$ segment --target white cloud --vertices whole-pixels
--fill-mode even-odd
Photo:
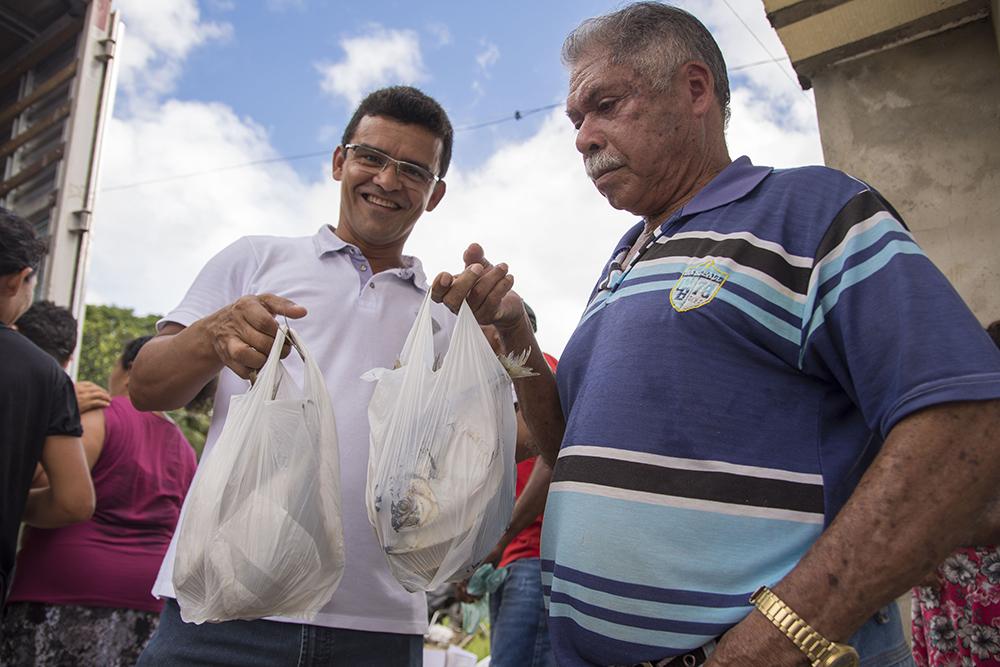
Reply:
[[[500,56],[499,48],[493,43],[482,39],[481,45],[483,48],[476,56],[477,63],[483,72],[487,73],[489,68],[496,63]]]
[[[126,119],[114,119],[109,130],[102,181],[106,190],[100,194],[88,285],[88,302],[124,304],[145,312],[165,312],[177,304],[199,269],[214,254],[240,236],[250,234],[304,235],[314,232],[322,223],[335,222],[340,191],[321,175],[329,160],[316,158],[316,179],[303,181],[286,162],[272,162],[124,189],[115,186],[227,167],[276,156],[265,131],[250,119],[241,119],[225,105],[171,100],[154,110]]]
[[[117,0],[116,4],[127,27],[121,50],[121,68],[119,72],[119,92],[123,103],[128,107],[134,104],[146,103],[174,89],[184,60],[193,49],[211,40],[225,40],[232,36],[232,27],[228,23],[202,22],[196,0],[173,0],[169,2],[150,2],[146,0]]]
[[[389,30],[376,25],[367,34],[343,39],[340,44],[346,54],[344,60],[334,63],[324,62],[314,65],[321,76],[320,88],[332,96],[343,98],[347,107],[354,108],[365,94],[381,86],[392,83],[415,84],[426,79],[418,35],[413,30]]]

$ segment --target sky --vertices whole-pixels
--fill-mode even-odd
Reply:
[[[629,213],[612,209],[586,177],[563,106],[568,78],[558,56],[563,38],[583,19],[618,9],[623,3],[594,0],[508,1],[340,2],[321,0],[115,0],[125,25],[114,114],[106,135],[87,282],[87,303],[131,307],[139,314],[164,313],[176,306],[201,267],[217,252],[241,236],[258,234],[304,236],[338,220],[339,188],[330,175],[330,156],[355,105],[368,92],[386,85],[413,84],[439,100],[457,129],[447,192],[438,208],[420,218],[405,251],[420,258],[428,275],[462,270],[462,252],[471,241],[481,243],[492,262],[508,262],[518,292],[537,312],[541,348],[558,356],[572,333],[593,286],[616,241],[637,220]],[[755,163],[783,167],[823,163],[812,93],[801,91],[760,0],[692,0],[676,2],[699,17],[716,36],[730,69],[733,113],[726,135],[731,156],[749,155]]]

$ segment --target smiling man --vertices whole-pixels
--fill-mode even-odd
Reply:
[[[158,323],[159,335],[144,347],[133,368],[129,391],[136,406],[148,410],[172,409],[185,404],[221,371],[205,453],[210,451],[224,425],[231,396],[247,391],[246,377],[263,366],[277,330],[276,316],[288,317],[323,371],[336,417],[339,443],[346,571],[332,599],[310,626],[279,619],[193,625],[182,623],[171,582],[176,539],[168,551],[152,593],[168,599],[158,631],[140,660],[140,665],[371,665],[408,667],[421,664],[422,636],[427,624],[424,594],[408,594],[392,576],[367,518],[364,501],[369,441],[367,406],[374,386],[359,378],[372,367],[392,367],[428,287],[419,260],[403,254],[404,244],[423,212],[434,210],[446,191],[442,179],[450,162],[453,132],[446,114],[437,102],[412,87],[392,87],[372,93],[359,105],[334,153],[332,175],[342,188],[338,226],[324,226],[314,235],[300,238],[244,237],[222,251],[205,266],[179,306]],[[453,315],[436,305],[435,345],[442,351],[453,324]],[[284,363],[301,386],[302,364],[295,354]]]

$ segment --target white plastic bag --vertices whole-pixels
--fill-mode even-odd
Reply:
[[[516,481],[515,453],[516,424],[510,378],[490,347],[467,304],[463,302],[447,353],[436,371],[429,296],[423,304],[401,352],[397,369],[374,369],[363,377],[378,382],[369,406],[371,435],[366,497],[368,515],[395,577],[409,591],[430,590],[445,582],[465,578],[494,547],[511,519]]]
[[[285,327],[279,327],[271,353],[248,393],[233,397],[223,430],[190,489],[180,530],[173,581],[183,621],[197,623],[282,615],[310,621],[329,600],[340,581],[344,567],[344,544],[341,519],[339,458],[334,415],[320,369],[292,329],[286,332],[304,362],[304,388],[300,390],[283,366],[279,355],[286,338]]]

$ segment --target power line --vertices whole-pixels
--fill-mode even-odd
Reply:
[[[514,114],[510,116],[506,116],[493,120],[475,124],[455,128],[456,132],[472,130],[513,120],[517,121],[521,120],[525,116],[559,107],[563,105],[565,101],[561,101],[556,103],[524,111],[515,110]]]
[[[129,189],[142,186],[184,179],[247,167],[262,164],[285,161],[292,161],[330,154],[328,150],[323,151],[287,156],[282,156],[252,161],[182,174],[178,174],[164,177],[102,188],[101,192]]]
[[[329,155],[330,149],[321,151],[262,159],[197,171],[111,186],[101,188],[101,192],[117,191],[181,180],[259,165],[277,162],[288,162]],[[474,130],[511,121],[520,121],[526,116],[560,107],[564,104],[566,100],[547,105],[522,111],[516,110],[510,115],[483,122],[457,127],[453,131],[461,132]],[[732,72],[767,64],[776,63],[788,59],[787,57],[775,58],[773,56],[769,59],[749,63],[727,68]]]
[[[776,58],[762,41],[744,20],[740,14],[736,12],[728,0],[723,0],[723,3],[728,7],[731,12],[739,21],[747,31],[761,47],[770,58],[772,62],[776,63],[786,58]],[[802,90],[800,84],[782,67],[778,67],[782,72],[805,97],[815,106],[814,102],[804,90]]]
[[[745,64],[733,67],[729,67],[727,68],[729,72],[738,71],[766,64],[769,64],[789,60],[787,56],[785,57],[768,59]]]

